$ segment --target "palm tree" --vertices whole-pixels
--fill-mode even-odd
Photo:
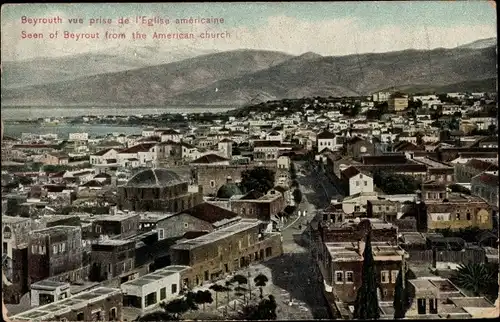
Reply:
[[[210,286],[209,289],[213,290],[215,293],[215,303],[216,309],[218,306],[218,293],[221,292],[225,291],[225,288],[222,286],[218,284],[214,284]]]
[[[478,296],[482,294],[485,294],[492,284],[497,282],[493,270],[488,266],[484,264],[480,263],[470,263],[466,264],[460,264],[453,278],[458,286],[462,287],[474,293],[474,296]]]
[[[260,298],[263,299],[263,288],[269,280],[268,281],[268,277],[261,273],[255,277],[254,280],[255,285],[259,287],[260,291]]]

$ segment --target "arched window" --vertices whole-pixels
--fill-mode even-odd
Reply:
[[[3,238],[6,239],[10,239],[12,234],[11,228],[8,226],[7,225],[4,229],[3,234]]]

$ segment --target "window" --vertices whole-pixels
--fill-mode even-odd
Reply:
[[[45,246],[44,247],[43,245],[38,247],[39,249],[39,254],[44,255],[45,255],[46,251]]]
[[[31,250],[32,254],[36,254],[37,252],[37,245],[32,245],[32,249]]]
[[[368,182],[366,181],[364,181],[364,186],[367,186]]]
[[[100,225],[96,225],[95,228],[95,232],[97,233],[101,233],[102,231],[102,227]]]
[[[422,299],[418,299],[417,302],[417,308],[418,314],[426,314],[426,299],[424,298]]]
[[[159,229],[158,232],[158,239],[161,240],[165,238],[164,235],[164,229]]]
[[[189,224],[188,223],[184,223],[184,228],[188,228],[189,226]]]
[[[160,300],[164,300],[166,297],[166,287],[164,287],[160,289]]]
[[[392,270],[391,273],[391,283],[396,283],[397,277],[399,273],[400,272],[396,270]]]
[[[171,294],[173,294],[177,293],[177,284],[172,284],[171,287]]]
[[[457,212],[456,215],[456,220],[460,220],[460,213]]]
[[[356,181],[356,186],[359,186],[360,185],[360,181]]]
[[[344,273],[343,271],[336,271],[335,274],[335,283],[337,284],[341,284],[343,283],[343,279]]]
[[[384,284],[391,282],[389,280],[389,271],[381,271],[381,283],[385,283]]]
[[[77,321],[84,321],[84,314],[83,312],[79,312],[77,315]]]
[[[470,221],[471,219],[471,213],[468,211],[466,214],[466,220]]]
[[[53,245],[53,252],[54,254],[58,254],[58,245]]]
[[[3,246],[2,250],[3,254],[7,254],[8,252],[8,243],[4,242],[3,241]]]
[[[156,296],[157,294],[156,292],[152,292],[148,294],[145,299],[145,306],[147,307],[156,304],[157,302]]]
[[[117,318],[117,309],[114,307],[110,309],[110,311],[109,316],[110,320],[116,320]]]
[[[210,182],[210,187],[213,187],[211,188],[215,187],[215,182],[216,181],[212,180]]]
[[[353,277],[353,271],[347,271],[346,274],[346,283],[352,283],[354,282]]]

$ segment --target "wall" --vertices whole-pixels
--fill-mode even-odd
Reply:
[[[449,228],[453,230],[457,230],[461,228],[474,227],[491,230],[493,228],[492,211],[491,207],[485,203],[459,203],[461,204],[446,202],[444,203],[427,203],[427,226],[429,230],[442,229]],[[450,220],[433,220],[432,215],[434,213],[450,213]],[[456,214],[460,214],[460,220],[456,219]],[[470,220],[467,220],[467,213],[470,213]]]
[[[182,214],[182,213],[163,220],[157,223],[157,229],[164,229],[165,239],[179,237],[183,236],[186,232],[193,231],[208,231],[210,232],[214,230],[213,226],[207,222],[187,214]]]
[[[110,313],[111,308],[116,308],[117,314],[117,319],[114,320],[122,321],[123,295],[124,294],[120,293],[119,294],[113,295],[96,302],[90,303],[86,306],[79,310],[73,310],[65,314],[59,316],[57,320],[61,321],[64,318],[70,321],[77,321],[78,313],[83,313],[84,318],[82,319],[85,321],[93,321],[92,311],[98,310],[102,310],[102,320],[107,321],[111,321],[112,319]]]

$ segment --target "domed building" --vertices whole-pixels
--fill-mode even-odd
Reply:
[[[228,176],[227,183],[221,186],[218,191],[216,197],[222,199],[229,199],[235,195],[243,195],[243,194],[240,188],[236,183],[232,182],[231,178],[229,177]]]
[[[189,182],[179,177],[175,172],[165,169],[147,169],[137,173],[124,185],[118,187],[118,208],[136,211],[155,211],[178,212],[188,209],[202,202],[202,194],[199,192],[190,192],[188,188]]]

